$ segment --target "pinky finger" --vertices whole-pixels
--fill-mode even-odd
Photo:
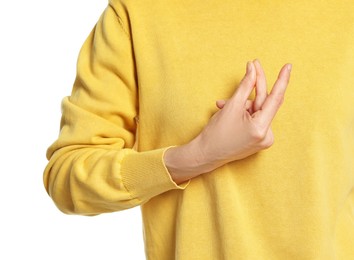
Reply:
[[[225,106],[226,102],[225,100],[217,100],[216,102],[216,106],[220,109],[221,109]]]

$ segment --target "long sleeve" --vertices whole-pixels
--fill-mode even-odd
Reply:
[[[186,187],[176,185],[171,178],[163,162],[163,154],[167,148],[143,152],[137,152],[132,148],[135,142],[136,124],[134,119],[138,113],[138,94],[136,74],[132,47],[129,31],[125,27],[116,9],[110,5],[105,10],[83,45],[78,58],[76,78],[71,95],[63,99],[62,108],[61,130],[58,139],[48,148],[47,155],[49,162],[44,172],[44,184],[47,191],[61,211],[70,214],[92,215],[126,209],[142,204],[157,195],[172,189],[182,189]]]

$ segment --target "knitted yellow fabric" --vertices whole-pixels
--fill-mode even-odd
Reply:
[[[71,95],[63,99],[60,137],[48,149],[47,156],[50,160],[44,174],[44,185],[61,211],[70,214],[92,215],[121,210],[141,205],[147,258],[155,260],[276,259],[320,259],[354,259],[354,9],[354,1],[320,0],[306,1],[220,0],[112,0],[82,47],[78,60],[77,75]],[[294,65],[285,101],[272,125],[276,141],[271,148],[239,161],[235,161],[181,185],[176,185],[172,180],[163,162],[163,154],[168,147],[187,143],[201,131],[216,110],[215,100],[230,98],[244,74],[246,62],[255,58],[260,60],[267,76],[270,89],[281,66],[288,61]]]

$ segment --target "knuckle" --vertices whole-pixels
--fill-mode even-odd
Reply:
[[[263,143],[262,144],[263,149],[267,149],[271,147],[274,143],[274,138],[272,135],[271,137],[264,139]]]
[[[274,95],[273,100],[274,98],[274,102],[278,105],[276,106],[281,106],[283,104],[284,100],[284,96],[280,94],[276,94],[278,95]]]
[[[259,143],[263,142],[264,138],[265,139],[267,131],[265,129],[259,128],[255,128],[253,132],[252,133],[252,137],[255,142]]]

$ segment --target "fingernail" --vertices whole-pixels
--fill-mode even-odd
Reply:
[[[291,72],[292,68],[292,64],[288,64],[287,67],[288,71]]]

